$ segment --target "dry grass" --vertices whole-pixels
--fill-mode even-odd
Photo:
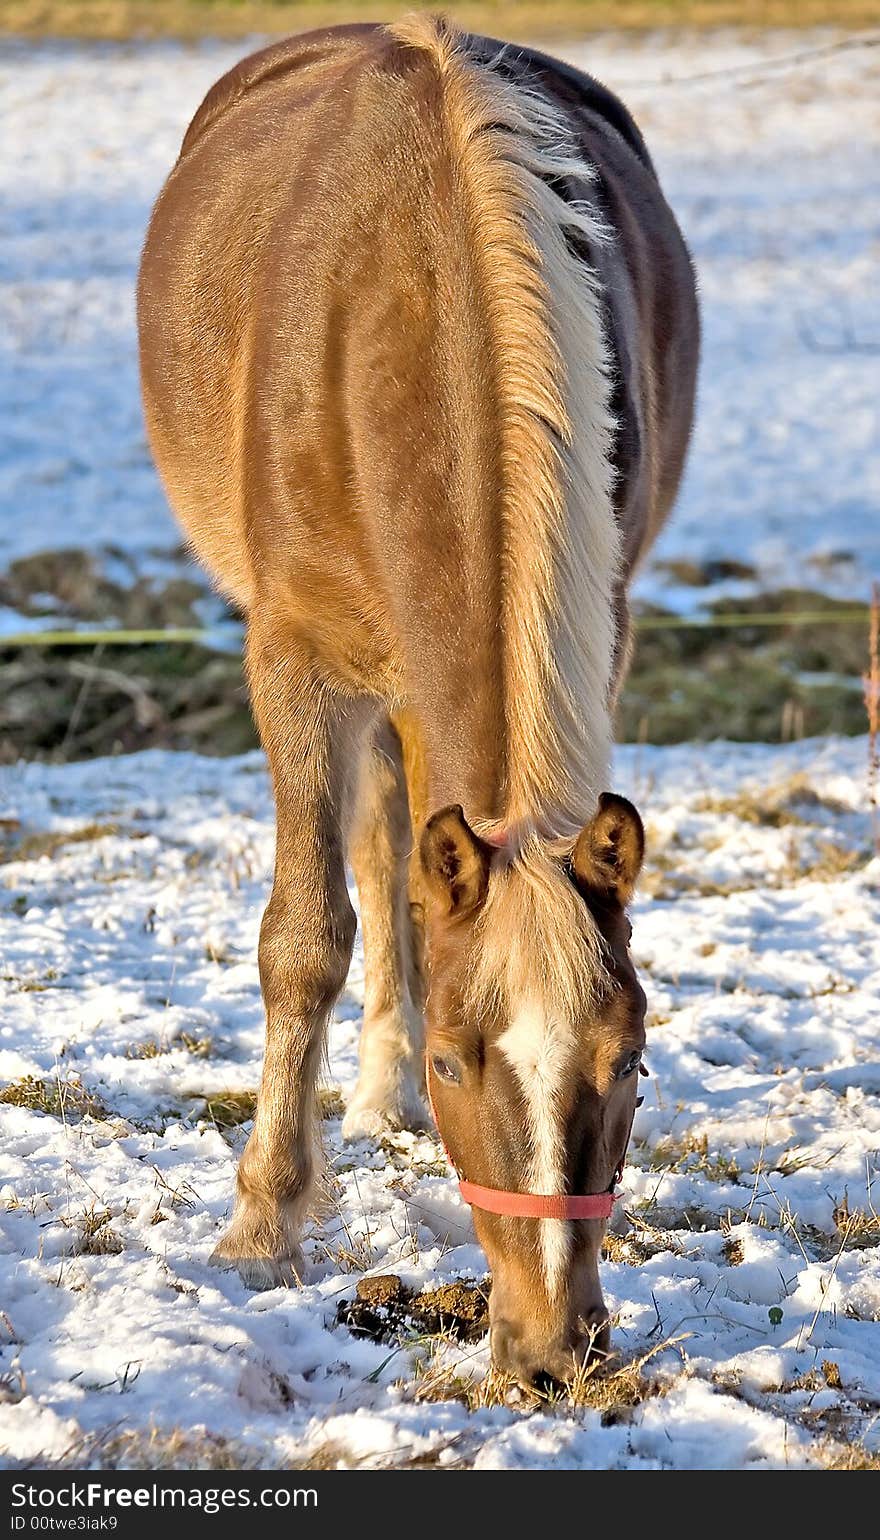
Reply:
[[[781,1388],[784,1393],[803,1391],[814,1394],[829,1388],[837,1390],[843,1389],[839,1367],[835,1361],[826,1359],[822,1361],[820,1367],[813,1368],[784,1384]]]
[[[236,1128],[253,1119],[256,1110],[257,1094],[256,1090],[225,1090],[205,1097],[205,1115],[222,1133]],[[319,1087],[318,1094],[319,1117],[326,1119],[341,1117],[345,1109],[345,1103],[341,1091],[336,1087]],[[210,1039],[185,1041],[176,1039],[165,1047],[148,1043],[141,1045],[141,1052],[128,1056],[148,1057],[155,1056],[152,1050],[155,1046],[155,1052],[166,1052],[177,1046],[179,1041],[197,1057],[206,1057],[211,1053]],[[201,1047],[202,1041],[209,1042],[209,1047],[203,1051]]]
[[[93,842],[109,836],[114,836],[120,833],[119,825],[112,823],[93,823],[69,830],[51,830],[35,831],[16,839],[11,837],[10,820],[2,831],[4,837],[0,843],[0,862],[25,861],[53,858],[59,851],[68,846]]]
[[[629,1232],[621,1235],[611,1231],[606,1233],[603,1242],[604,1254],[609,1261],[635,1266],[639,1266],[655,1255],[664,1254],[682,1255],[683,1249],[673,1232],[653,1225],[639,1215],[628,1212],[626,1216],[630,1226]]]
[[[68,1448],[56,1465],[45,1468],[80,1469],[193,1470],[208,1469],[231,1471],[271,1467],[271,1462],[255,1452],[222,1436],[208,1432],[204,1427],[180,1428],[121,1429],[117,1423],[106,1430],[84,1436]]]
[[[55,969],[49,968],[42,977],[29,976],[22,978],[14,974],[0,974],[0,981],[12,985],[18,993],[42,993],[53,988],[58,981],[59,975]]]
[[[441,1468],[445,1470],[465,1468],[467,1462],[460,1459],[449,1459],[449,1453],[460,1441],[460,1434],[440,1441],[431,1448],[416,1454],[403,1450],[389,1457],[374,1455],[359,1455],[336,1440],[328,1440],[315,1447],[309,1455],[302,1460],[297,1460],[294,1468],[301,1472],[335,1470],[380,1469],[408,1470]]]
[[[452,1345],[448,1337],[438,1336],[430,1340],[430,1357],[415,1366],[415,1397],[418,1401],[439,1402],[455,1399],[471,1411],[514,1405],[526,1409],[551,1406],[564,1410],[574,1407],[587,1408],[599,1412],[604,1426],[630,1420],[634,1409],[652,1397],[664,1395],[669,1387],[667,1382],[644,1374],[646,1365],[664,1351],[677,1347],[683,1338],[665,1339],[644,1354],[623,1363],[615,1353],[605,1357],[598,1354],[590,1364],[579,1366],[568,1384],[545,1389],[524,1390],[513,1376],[500,1370],[493,1363],[485,1375],[468,1375],[468,1358],[445,1362],[446,1350]]]
[[[206,1098],[205,1117],[212,1121],[218,1130],[225,1133],[253,1119],[256,1108],[257,1093],[253,1091],[230,1090],[213,1094]]]
[[[776,828],[804,825],[817,820],[821,812],[839,813],[846,810],[832,798],[824,798],[817,794],[806,773],[799,772],[778,783],[753,791],[743,790],[730,797],[703,796],[694,805],[694,812],[718,815],[731,815],[746,823],[758,826]]]
[[[480,1347],[462,1357],[459,1344],[447,1334],[440,1333],[413,1344],[424,1349],[423,1355],[415,1361],[412,1381],[398,1381],[398,1388],[419,1402],[438,1403],[456,1401],[471,1412],[507,1406],[534,1408],[546,1403],[546,1397],[525,1391],[512,1375],[500,1370],[491,1360],[486,1373],[469,1369],[473,1359],[482,1356],[484,1350]]]
[[[851,1210],[846,1199],[834,1211],[834,1221],[842,1248],[847,1249],[866,1249],[880,1244],[880,1216],[875,1211]]]
[[[410,8],[403,0],[382,8],[370,0],[3,0],[2,30],[26,34],[113,38],[204,35],[242,37],[255,33],[284,34],[324,24],[359,19],[392,18]],[[738,26],[751,28],[833,25],[843,28],[862,28],[876,23],[876,9],[870,0],[461,0],[442,7],[465,26],[522,41],[537,37],[573,36],[595,30],[670,27],[695,28]]]
[[[359,1459],[343,1445],[335,1441],[328,1440],[315,1448],[296,1468],[303,1471],[321,1471],[340,1470],[357,1468],[360,1463]]]
[[[94,1203],[79,1215],[62,1219],[62,1224],[72,1232],[71,1255],[117,1255],[125,1249],[122,1240],[110,1224],[111,1214],[108,1208],[100,1208]]]
[[[685,1170],[702,1174],[710,1181],[738,1183],[741,1171],[734,1158],[716,1150],[710,1151],[708,1135],[689,1132],[677,1139],[668,1137],[658,1142],[650,1154],[650,1168],[654,1170]]]
[[[665,1394],[668,1387],[666,1383],[644,1375],[645,1366],[659,1354],[678,1345],[682,1338],[670,1338],[659,1343],[647,1352],[628,1362],[619,1362],[614,1354],[605,1362],[600,1359],[579,1368],[571,1383],[559,1398],[574,1405],[598,1411],[605,1426],[628,1420],[633,1409],[652,1397]]]
[[[828,882],[853,872],[868,862],[872,856],[869,850],[841,846],[823,839],[818,845],[815,852],[801,857],[793,856],[787,867],[785,875],[788,881],[798,881],[807,880]]]
[[[325,1120],[340,1118],[345,1114],[345,1101],[340,1089],[335,1086],[320,1086],[317,1093],[319,1116]]]
[[[0,1092],[0,1103],[24,1108],[58,1117],[77,1119],[85,1117],[102,1118],[107,1117],[107,1109],[99,1097],[85,1088],[78,1079],[72,1078],[62,1081],[59,1077],[52,1081],[28,1075],[5,1086]]]
[[[861,1442],[842,1444],[830,1441],[819,1446],[817,1453],[820,1464],[827,1470],[880,1470],[880,1453],[869,1452]]]
[[[743,1241],[738,1237],[727,1235],[722,1244],[722,1254],[728,1266],[741,1266],[745,1259],[745,1251]]]
[[[194,1057],[202,1059],[209,1058],[214,1050],[214,1043],[210,1036],[199,1037],[183,1032],[164,1042],[153,1039],[147,1039],[139,1043],[131,1043],[125,1051],[125,1057],[131,1060],[149,1060],[168,1054],[181,1048]]]

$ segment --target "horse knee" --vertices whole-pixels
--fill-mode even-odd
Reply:
[[[268,1011],[279,1010],[304,1018],[322,1014],[331,1008],[346,981],[356,934],[356,916],[346,893],[335,905],[330,913],[322,916],[318,905],[293,904],[286,897],[273,894],[263,916],[259,945],[259,966],[262,991]]]

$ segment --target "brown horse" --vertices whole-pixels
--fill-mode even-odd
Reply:
[[[683,466],[692,413],[699,329],[692,266],[638,130],[621,104],[593,80],[541,54],[456,32],[442,21],[415,15],[394,26],[335,27],[277,44],[244,61],[214,87],[197,113],[152,218],[138,288],[143,387],[152,446],[170,499],[198,555],[247,616],[247,663],[255,713],[271,767],[277,808],[277,867],[258,949],[267,1020],[265,1063],[253,1132],[240,1165],[234,1217],[214,1256],[258,1287],[297,1277],[300,1231],[320,1174],[315,1085],[329,1011],[346,978],[356,926],[344,875],[349,852],[360,894],[368,970],[359,1080],[343,1126],[348,1138],[424,1121],[425,1021],[429,1089],[439,1129],[459,1173],[505,1198],[475,1209],[476,1228],[492,1268],[492,1348],[498,1362],[524,1378],[565,1377],[607,1333],[598,1270],[602,1218],[572,1218],[567,1194],[606,1194],[628,1143],[644,1034],[644,997],[630,960],[626,908],[642,861],[643,831],[635,809],[607,793],[614,699],[627,655],[626,584],[671,507]],[[551,1218],[509,1212],[510,1193],[549,1195]]]

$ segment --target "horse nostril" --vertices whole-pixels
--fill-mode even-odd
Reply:
[[[553,1377],[546,1371],[547,1386],[538,1385],[545,1372],[542,1365],[542,1358],[529,1352],[525,1343],[523,1331],[512,1323],[502,1319],[492,1326],[490,1342],[492,1357],[497,1368],[513,1376],[522,1388],[548,1390]]]
[[[542,1346],[527,1343],[522,1329],[504,1317],[493,1323],[491,1330],[491,1350],[493,1361],[498,1368],[514,1376],[523,1388],[548,1396],[562,1392],[576,1375],[578,1367],[603,1360],[610,1355],[610,1325],[607,1311],[601,1306],[580,1318],[577,1336],[567,1344],[549,1341]]]
[[[493,1360],[498,1368],[514,1376],[523,1388],[548,1397],[564,1389],[566,1381],[571,1379],[575,1364],[575,1353],[551,1346],[544,1350],[530,1350],[525,1341],[522,1330],[509,1321],[501,1319],[493,1325],[491,1333],[491,1348]]]

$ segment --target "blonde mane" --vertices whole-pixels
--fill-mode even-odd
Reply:
[[[549,183],[564,176],[592,182],[595,172],[578,156],[565,123],[545,100],[504,79],[496,68],[469,57],[466,37],[440,18],[417,14],[404,18],[389,30],[399,42],[429,54],[441,79],[449,149],[474,235],[473,246],[493,347],[502,475],[504,688],[509,757],[503,823],[529,845],[532,831],[549,840],[573,841],[607,784],[611,745],[609,690],[616,635],[613,600],[621,553],[612,500],[609,358],[602,327],[598,281],[588,265],[572,254],[565,235],[578,231],[591,245],[608,237],[594,211],[564,202]]]

